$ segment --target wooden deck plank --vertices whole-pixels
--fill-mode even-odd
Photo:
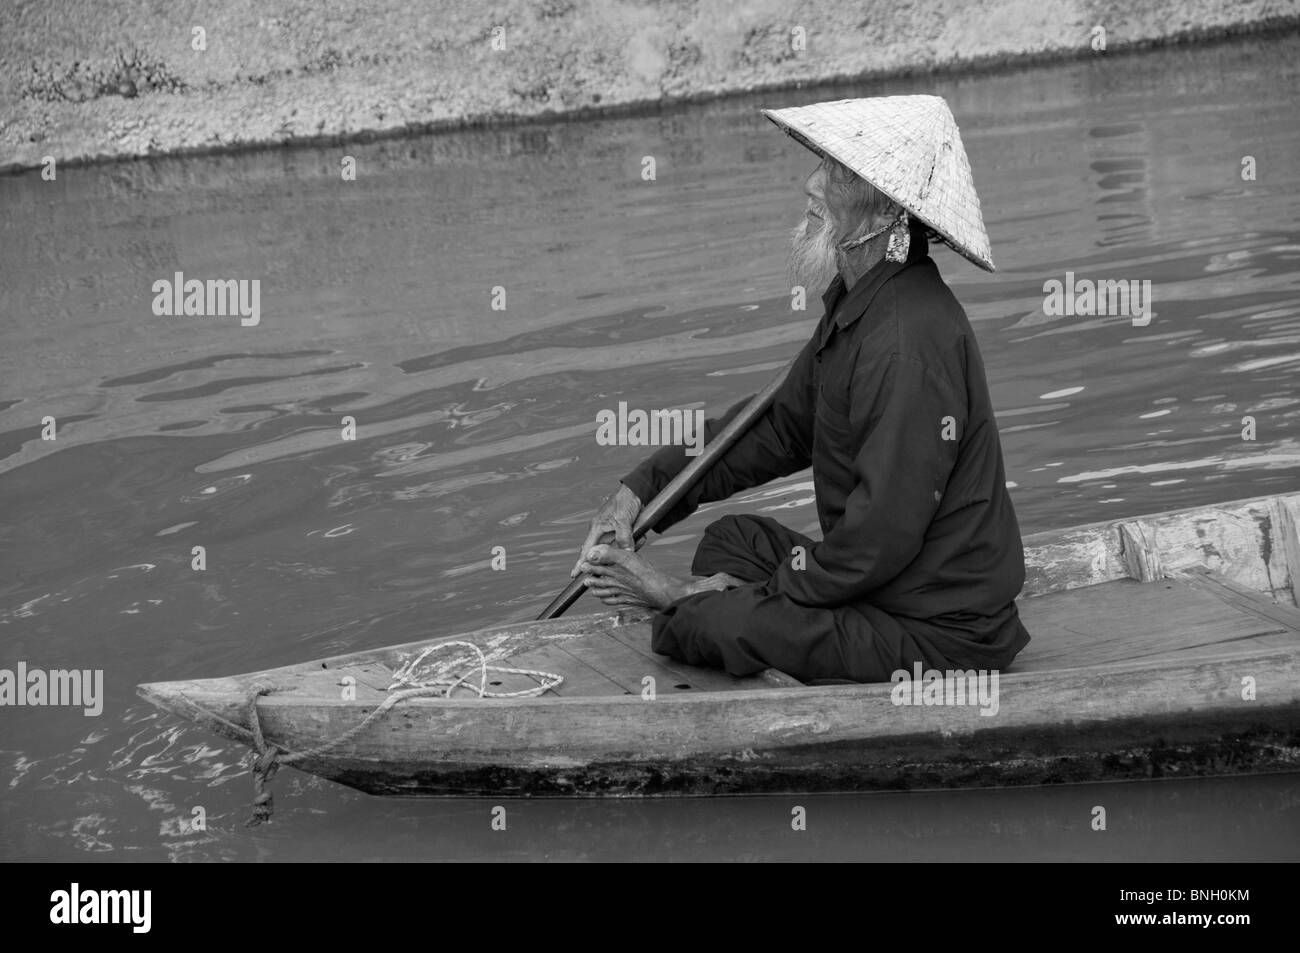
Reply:
[[[1244,612],[1285,628],[1289,634],[1300,637],[1300,610],[1274,601],[1258,591],[1248,589],[1203,567],[1194,567],[1183,572],[1184,579],[1195,589],[1207,593]]]
[[[343,674],[350,674],[356,678],[358,686],[364,685],[379,692],[386,693],[389,685],[393,683],[393,671],[377,660],[365,662],[358,662],[336,670]]]
[[[642,678],[648,675],[654,677],[657,694],[678,693],[697,690],[694,686],[684,689],[676,688],[681,684],[690,685],[675,671],[654,658],[647,657],[607,634],[567,642],[557,648],[616,682],[629,692],[639,695],[642,690]]]
[[[1169,658],[1219,654],[1256,647],[1284,647],[1292,643],[1283,625],[1230,605],[1182,579],[1167,579],[1144,584],[1131,580],[1119,580],[1028,599],[1019,603],[1022,620],[1033,639],[1010,670],[1022,672],[1111,664],[1164,656]]]
[[[505,662],[505,666],[527,668],[559,674],[564,677],[564,682],[548,694],[563,697],[599,697],[623,695],[630,692],[618,682],[610,678],[578,657],[564,651],[557,645],[548,645],[512,658]]]

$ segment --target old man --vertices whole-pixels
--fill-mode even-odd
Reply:
[[[763,516],[727,516],[706,527],[687,581],[660,571],[634,550],[631,527],[641,508],[689,461],[682,447],[666,447],[632,471],[594,517],[573,575],[583,576],[591,592],[608,605],[653,607],[653,650],[691,664],[719,667],[740,677],[772,666],[803,681],[885,681],[919,661],[925,668],[1003,669],[1029,641],[1014,601],[1024,582],[1024,557],[981,356],[969,321],[929,255],[932,242],[944,243],[986,271],[994,267],[964,147],[945,101],[927,95],[837,101],[764,112],[767,117],[822,159],[806,182],[807,210],[795,230],[790,260],[792,283],[823,294],[824,314],[771,405],[655,530],[662,533],[697,507],[811,466],[822,539],[818,542]],[[705,428],[709,440],[747,403],[743,400]]]

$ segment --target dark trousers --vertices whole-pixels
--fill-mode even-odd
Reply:
[[[653,620],[653,649],[688,663],[722,668],[734,675],[746,676],[771,666],[805,682],[874,682],[889,681],[893,672],[927,660],[921,648],[893,617],[869,605],[824,608],[801,605],[763,585],[748,585],[734,590],[698,594],[676,602]],[[771,519],[755,515],[725,516],[708,526],[697,549],[691,572],[702,577],[724,572],[750,583],[766,583],[781,563],[790,558],[795,546],[814,547],[815,541]]]

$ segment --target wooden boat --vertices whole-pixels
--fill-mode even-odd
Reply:
[[[377,715],[396,670],[438,640],[370,650],[247,675],[141,685],[144,699],[234,740],[255,744],[253,711],[266,743],[299,758],[293,766],[366,792],[388,795],[691,795],[893,789],[1064,782],[1297,770],[1300,765],[1300,552],[1300,493],[1085,525],[1026,537],[1027,582],[1019,605],[1033,642],[999,679],[996,715],[974,704],[895,704],[895,685],[804,685],[775,671],[743,679],[679,664],[650,651],[648,616],[610,612],[495,627],[446,638],[474,644],[490,664],[560,673],[564,683],[538,697],[498,699],[461,691],[450,698],[411,697]],[[533,676],[492,673],[494,691],[538,686]],[[473,650],[456,648],[472,664]]]

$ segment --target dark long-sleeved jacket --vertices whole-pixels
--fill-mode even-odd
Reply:
[[[1024,558],[1018,526],[1006,486],[1001,450],[981,356],[965,313],[941,278],[919,230],[914,230],[909,258],[903,263],[880,262],[848,292],[838,276],[824,294],[825,314],[771,406],[655,529],[661,533],[699,506],[811,466],[823,539],[807,555],[803,568],[788,558],[768,581],[751,587],[756,600],[779,592],[800,605],[826,607],[867,604],[895,618],[933,663],[998,666],[1007,662],[1029,641],[1013,605],[1024,581]],[[682,447],[666,447],[622,480],[645,502],[650,499],[688,462]],[[705,427],[710,440],[748,401],[742,401]]]

